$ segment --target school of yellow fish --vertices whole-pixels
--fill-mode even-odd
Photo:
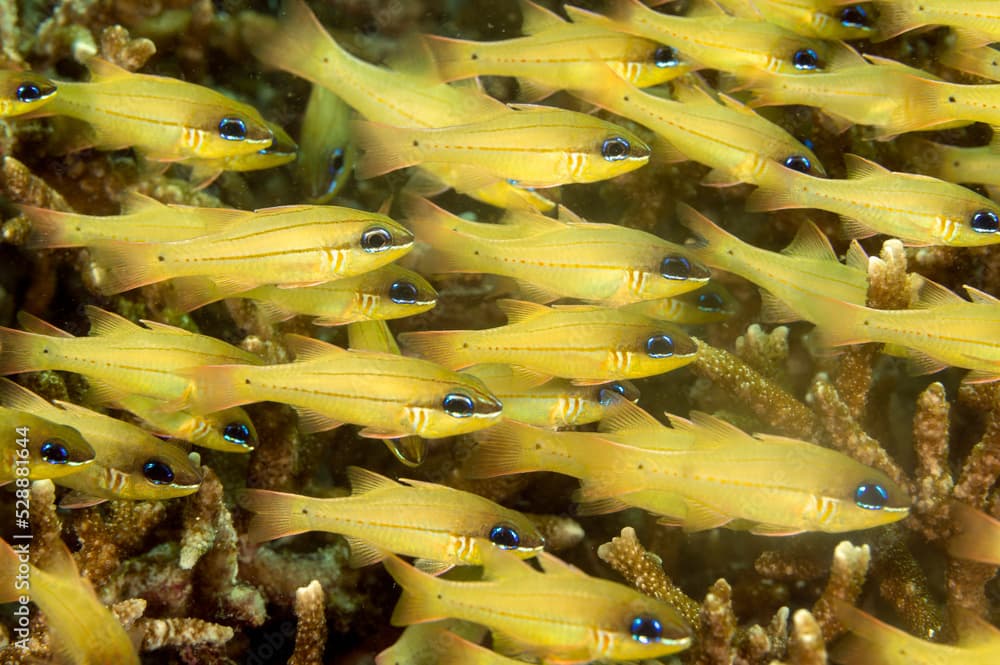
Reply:
[[[262,64],[313,82],[299,143],[248,105],[193,83],[125,70],[94,57],[87,82],[55,80],[29,71],[0,71],[0,118],[62,116],[82,122],[76,148],[131,149],[147,160],[190,167],[192,180],[205,187],[222,171],[266,169],[296,160],[305,203],[250,211],[167,205],[133,192],[122,195],[120,216],[95,216],[20,206],[31,225],[24,252],[86,247],[99,269],[94,284],[106,296],[170,280],[177,308],[185,312],[228,297],[249,299],[271,322],[307,315],[316,326],[349,326],[350,349],[298,334],[286,336],[295,361],[275,365],[225,341],[153,321],[136,322],[89,305],[90,335],[78,338],[24,311],[18,329],[0,328],[0,376],[57,369],[86,377],[92,407],[48,400],[0,378],[0,420],[8,432],[26,426],[33,436],[27,449],[3,438],[0,481],[51,479],[65,489],[61,507],[81,508],[110,499],[163,499],[195,493],[203,477],[190,444],[239,454],[263,445],[243,405],[268,401],[292,406],[304,434],[353,424],[361,436],[383,440],[403,464],[419,465],[428,440],[471,434],[476,443],[463,471],[471,479],[548,470],[580,480],[573,498],[581,516],[639,508],[686,532],[724,527],[769,536],[875,528],[908,515],[908,492],[880,471],[809,441],[747,432],[706,413],[657,417],[642,410],[634,380],[670,372],[695,361],[702,345],[683,326],[722,322],[737,307],[733,296],[710,278],[712,269],[736,274],[760,287],[765,321],[809,321],[826,347],[882,342],[924,374],[950,367],[967,369],[966,382],[1000,381],[1000,299],[968,286],[964,297],[925,279],[909,311],[867,308],[867,255],[856,241],[841,260],[820,228],[807,221],[783,253],[754,248],[688,205],[676,213],[695,241],[681,246],[625,225],[587,221],[547,197],[548,188],[613,179],[659,159],[692,160],[710,167],[704,186],[753,185],[746,210],[817,209],[838,214],[847,237],[890,236],[912,245],[981,246],[1000,242],[1000,205],[958,183],[998,184],[997,147],[963,148],[913,139],[940,156],[934,175],[893,172],[861,156],[844,155],[847,179],[831,179],[811,148],[752,109],[766,104],[820,107],[835,128],[866,124],[877,139],[980,122],[1000,127],[1000,85],[950,83],[898,62],[861,55],[843,40],[881,40],[928,26],[949,26],[956,36],[946,64],[1000,82],[990,43],[1000,41],[1000,1],[884,0],[859,5],[841,0],[719,0],[693,4],[688,15],[666,14],[634,0],[616,0],[603,15],[566,5],[567,18],[523,0],[522,37],[485,43],[425,35],[408,61],[376,67],[343,49],[302,0],[288,0],[278,20],[265,19],[251,48]],[[344,535],[355,567],[381,562],[403,589],[391,621],[409,627],[378,663],[574,663],[652,659],[689,648],[693,633],[675,608],[617,583],[588,575],[544,551],[544,538],[528,517],[467,491],[350,468],[351,495],[329,500],[250,488],[236,498],[253,516],[248,535],[254,543],[316,530]],[[31,599],[45,612],[60,653],[75,663],[139,663],[136,648],[63,551],[46,570],[32,569]],[[845,604],[834,609],[850,633],[832,652],[839,663],[1000,663],[1000,630],[970,616],[955,646],[930,645]],[[508,324],[483,330],[425,330],[394,336],[384,322],[433,309],[438,295],[428,279],[448,272],[493,275],[512,281],[520,296],[496,301]],[[395,202],[401,217],[330,205],[351,173],[362,180],[409,167],[411,178]],[[960,533],[947,545],[952,556],[1000,565],[1000,522],[966,505],[954,506]],[[495,224],[453,214],[429,200],[447,188],[505,210]],[[483,92],[477,76],[515,77],[524,103],[506,105]],[[14,600],[18,554],[0,542],[0,603]],[[596,115],[541,103],[559,90],[609,114]],[[441,575],[454,566],[482,566],[482,575],[470,581]],[[130,411],[144,428],[102,414],[101,406]],[[698,70],[718,70],[727,93],[709,86]],[[617,116],[648,130],[638,133],[604,117]]]

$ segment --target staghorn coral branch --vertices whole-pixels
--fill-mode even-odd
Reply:
[[[829,580],[823,593],[814,605],[810,619],[828,642],[841,635],[845,631],[835,618],[832,606],[833,599],[839,599],[854,604],[860,593],[867,574],[871,558],[869,545],[855,546],[848,541],[843,541],[835,547]]]
[[[310,584],[297,590],[294,607],[298,622],[294,651],[287,665],[322,665],[324,648],[327,640],[327,626],[325,614],[325,597],[322,586],[317,580],[312,580]]]

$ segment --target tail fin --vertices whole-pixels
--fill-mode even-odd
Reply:
[[[0,538],[0,604],[13,602],[23,595],[28,595],[28,588],[18,588],[17,574],[20,561],[17,552],[5,541]]]
[[[424,39],[427,46],[430,50],[436,63],[439,76],[446,82],[474,77],[479,75],[475,66],[474,49],[480,47],[478,43],[465,40],[455,39],[433,35],[425,35]]]
[[[356,144],[362,152],[355,164],[355,174],[358,179],[366,179],[418,164],[420,160],[419,152],[414,149],[415,140],[411,141],[407,133],[413,131],[387,125],[360,120],[352,122],[352,127]]]
[[[950,556],[986,563],[1000,564],[1000,552],[995,544],[1000,540],[1000,522],[985,513],[963,503],[955,501],[951,503],[951,516],[959,531],[948,540],[947,550]]]
[[[706,261],[709,265],[729,269],[725,259],[728,255],[728,251],[743,244],[740,240],[719,226],[713,221],[692,207],[684,203],[680,203],[677,207],[678,222],[692,232],[698,239],[698,244],[685,247],[694,251],[698,257]]]
[[[504,420],[497,424],[476,434],[476,444],[462,469],[464,475],[470,478],[485,478],[548,470],[541,460],[532,442],[540,431],[533,427],[514,421]]]
[[[14,329],[0,327],[0,375],[16,374],[25,372],[40,371],[57,368],[48,363],[42,362],[40,351],[44,351],[47,345],[59,341],[46,336]],[[50,361],[57,355],[52,353],[49,357]]]
[[[99,286],[103,295],[112,295],[167,279],[159,267],[161,262],[158,256],[159,244],[145,243],[119,243],[115,242],[93,250],[94,257],[104,270]]]
[[[458,272],[479,272],[478,266],[470,260],[473,256],[473,245],[477,239],[471,229],[465,232],[470,223],[449,213],[423,197],[405,196],[403,200],[403,208],[406,215],[406,221],[418,241],[426,244],[431,248],[430,256],[426,257],[426,268],[433,273]]]
[[[476,364],[476,360],[471,358],[459,348],[461,337],[467,333],[464,331],[424,331],[420,332],[403,333],[398,336],[398,340],[406,350],[408,355],[415,355],[453,370],[461,369]]]
[[[258,543],[305,532],[312,529],[304,506],[310,501],[309,497],[286,493],[253,489],[247,489],[237,495],[237,501],[240,506],[254,514],[249,527],[249,538],[251,542]]]
[[[246,29],[245,38],[255,56],[268,66],[290,72],[320,85],[326,80],[336,78],[337,60],[350,57],[327,32],[303,0],[286,0],[282,18],[275,27],[270,21],[265,24]]]
[[[175,373],[190,378],[192,384],[187,396],[179,402],[170,404],[167,408],[177,410],[184,409],[199,414],[207,414],[254,402],[255,398],[244,389],[250,382],[241,374],[245,371],[252,371],[252,367],[241,365],[215,365],[180,370]]]
[[[393,625],[400,626],[433,621],[448,618],[450,614],[441,599],[443,595],[441,591],[447,583],[417,569],[392,554],[387,554],[383,562],[386,569],[399,585],[403,587],[403,593],[396,606],[391,619]]]
[[[45,208],[22,205],[18,209],[31,221],[31,231],[25,244],[28,249],[76,247],[87,245],[85,234],[79,231],[74,232],[73,220],[78,220],[81,216],[74,213],[62,212]]]

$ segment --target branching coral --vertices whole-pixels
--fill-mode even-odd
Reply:
[[[327,630],[325,614],[325,603],[323,589],[318,581],[314,580],[307,586],[296,590],[295,611],[298,621],[295,643],[295,649],[287,665],[323,665],[323,654],[327,637]]]

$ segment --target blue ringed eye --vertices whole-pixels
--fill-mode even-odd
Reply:
[[[860,28],[870,28],[869,16],[866,10],[862,6],[854,5],[842,9],[839,14],[839,18],[843,27]]]
[[[663,631],[663,626],[661,622],[654,617],[647,615],[638,615],[631,620],[629,628],[630,633],[633,639],[643,644],[648,644],[658,640],[662,637]]]
[[[464,418],[472,416],[475,411],[475,404],[471,398],[461,393],[448,393],[442,401],[442,409],[449,415],[456,418]]]
[[[788,168],[807,174],[811,171],[811,162],[808,157],[801,155],[792,155],[785,159],[784,165]]]
[[[170,484],[174,479],[174,473],[169,465],[156,460],[152,460],[146,462],[143,466],[143,474],[145,478],[155,485],[163,485]]]
[[[613,137],[603,141],[601,149],[601,154],[606,161],[620,161],[625,159],[630,155],[631,145],[625,138],[619,137]]]
[[[868,510],[881,510],[888,502],[888,492],[882,485],[875,483],[866,483],[861,484],[856,488],[854,496],[855,502],[860,508]]]
[[[397,280],[390,285],[389,294],[392,301],[397,304],[405,304],[409,305],[416,304],[418,296],[418,289],[413,283],[405,280]]]
[[[232,141],[241,141],[247,139],[247,129],[246,124],[242,119],[235,117],[225,117],[220,122],[218,126],[219,136],[225,140]]]
[[[223,430],[223,438],[232,443],[240,445],[247,445],[251,438],[251,432],[248,426],[242,423],[228,423]]]
[[[814,70],[819,68],[819,57],[815,50],[811,48],[805,48],[799,50],[794,53],[792,60],[793,65],[796,69],[805,71]]]
[[[724,302],[722,298],[719,294],[711,292],[707,292],[698,295],[697,304],[699,310],[712,313],[720,312],[724,307]]]
[[[69,451],[63,443],[57,440],[48,440],[43,443],[40,449],[41,456],[44,461],[50,464],[66,464],[69,460]]]
[[[665,334],[655,335],[647,339],[646,344],[646,352],[649,357],[656,359],[672,357],[674,354],[674,343],[671,337]]]
[[[392,234],[386,229],[382,227],[376,226],[363,231],[361,238],[361,246],[364,251],[368,253],[375,253],[387,250],[391,247],[392,241]]]
[[[981,210],[974,212],[970,219],[970,225],[973,230],[979,233],[996,233],[1000,228],[1000,217],[995,213],[989,210]]]
[[[520,543],[520,537],[516,530],[510,526],[501,524],[493,527],[490,532],[489,539],[492,543],[501,549],[507,550],[516,549]]]
[[[680,64],[675,50],[672,47],[661,45],[654,50],[653,58],[655,65],[659,68],[666,68],[675,67]]]
[[[37,101],[42,98],[42,91],[38,86],[32,83],[23,83],[16,90],[16,98],[23,103],[29,103]]]
[[[690,262],[686,257],[680,256],[667,256],[662,259],[660,266],[660,273],[665,279],[682,280],[689,279],[691,275],[691,271],[692,267]]]

